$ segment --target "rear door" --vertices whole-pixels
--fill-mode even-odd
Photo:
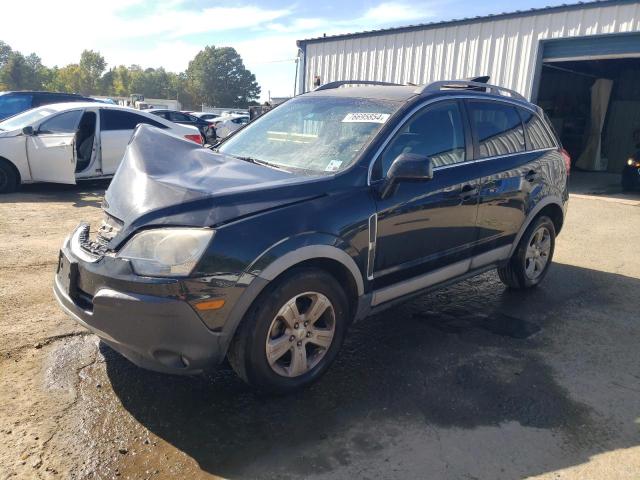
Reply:
[[[75,170],[76,166],[75,139],[78,124],[83,114],[83,110],[71,110],[52,116],[41,123],[34,134],[28,137],[26,142],[27,156],[33,180],[47,182],[75,184]]]
[[[493,261],[507,257],[511,246],[525,219],[529,198],[535,191],[536,180],[540,172],[539,155],[526,151],[524,127],[518,108],[508,102],[477,100],[467,100],[467,107],[475,141],[475,157],[482,166],[482,183],[480,191],[478,215],[478,242],[475,253],[491,255]]]
[[[408,120],[387,146],[374,166],[373,178],[384,178],[394,159],[402,153],[413,153],[431,157],[434,167],[433,180],[417,182],[400,182],[395,193],[384,200],[377,199],[377,233],[373,274],[376,289],[456,263],[458,268],[451,276],[463,273],[467,270],[476,236],[476,226],[478,187],[477,171],[473,163],[468,163],[471,151],[470,139],[462,106],[458,100],[440,102],[425,107]]]
[[[129,111],[112,108],[100,108],[100,138],[102,165],[103,175],[110,175],[114,174],[122,159],[127,145],[136,126],[141,123],[146,123],[163,129],[167,127],[159,122],[152,120],[147,117]]]

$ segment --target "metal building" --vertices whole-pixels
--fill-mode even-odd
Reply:
[[[542,105],[549,113],[574,157],[579,158],[587,149],[589,130],[600,128],[603,151],[608,146],[612,149],[604,163],[598,156],[584,161],[596,170],[619,171],[629,154],[640,141],[640,92],[636,86],[640,69],[640,1],[617,0],[598,1],[396,28],[300,40],[298,44],[301,59],[298,86],[300,92],[311,90],[316,84],[345,79],[374,80],[401,83],[423,84],[437,80],[489,75],[493,83],[513,89]],[[593,111],[582,111],[595,101],[602,102],[603,94],[609,104],[598,125]],[[607,128],[612,122],[619,124],[629,123],[622,139],[617,136],[605,138]],[[571,105],[565,111],[557,105],[563,102]],[[605,80],[611,80],[614,86],[606,84]],[[597,79],[603,79],[596,88]]]

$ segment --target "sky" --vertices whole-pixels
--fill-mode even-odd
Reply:
[[[234,47],[241,55],[247,68],[255,74],[262,89],[261,101],[270,96],[289,96],[294,93],[296,40],[328,35],[522,10],[566,3],[562,0],[532,0],[479,2],[475,0],[318,0],[314,1],[278,0],[251,0],[235,2],[222,0],[30,0],[27,7],[21,2],[4,0],[1,5],[2,17],[0,39],[25,54],[36,52],[46,66],[61,65],[78,62],[82,49],[99,50],[110,66],[138,64],[144,68],[161,66],[170,71],[184,71],[193,57],[206,45]]]

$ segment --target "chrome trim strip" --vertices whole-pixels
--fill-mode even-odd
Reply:
[[[508,258],[511,252],[511,245],[506,245],[465,260],[446,266],[436,270],[384,288],[374,291],[372,297],[371,306],[373,307],[392,300],[446,281],[452,278],[460,276],[472,270],[495,263]]]
[[[433,168],[434,171],[460,166],[472,164],[479,163],[492,160],[512,157],[518,155],[528,154],[533,153],[538,153],[557,150],[557,147],[549,147],[547,148],[539,149],[522,152],[512,153],[503,155],[487,157],[468,161],[460,162],[453,164],[449,165],[445,165]]]
[[[373,294],[371,305],[375,306],[400,297],[445,281],[451,278],[462,275],[469,270],[470,260],[464,260],[423,275],[374,291]]]
[[[475,270],[475,269],[492,263],[496,263],[500,261],[504,260],[508,258],[511,250],[511,245],[507,245],[484,253],[476,256],[471,259],[470,270]]]
[[[431,104],[439,102],[463,99],[468,99],[483,100],[485,97],[473,95],[453,95],[444,97],[434,98],[422,102],[407,113],[401,121],[395,127],[375,153],[368,167],[367,184],[369,187],[371,184],[371,178],[373,167],[381,154],[391,140],[396,134],[417,111]],[[509,98],[497,98],[491,97],[489,101],[497,102],[519,107],[526,109],[539,116],[534,106],[530,106],[517,101],[510,100]],[[504,156],[490,157],[485,159],[469,160],[452,165],[453,166],[469,164],[469,163],[488,160],[496,158],[503,158]],[[536,151],[518,152],[517,154],[532,153]],[[435,170],[444,167],[437,167]]]
[[[369,240],[368,245],[367,272],[367,280],[373,280],[374,276],[375,255],[376,251],[377,229],[377,213],[373,213],[369,218],[368,225]]]

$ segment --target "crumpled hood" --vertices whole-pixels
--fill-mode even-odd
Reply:
[[[121,163],[105,195],[104,209],[107,213],[123,222],[123,230],[112,240],[117,244],[134,230],[146,225],[164,225],[212,226],[239,217],[315,197],[324,193],[322,187],[312,185],[327,179],[323,176],[306,177],[255,164],[211,151],[196,144],[166,133],[155,127],[140,125],[134,133]],[[309,184],[309,188],[300,188],[301,184]]]

